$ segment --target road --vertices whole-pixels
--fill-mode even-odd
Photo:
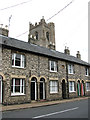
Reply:
[[[3,112],[2,117],[5,118],[31,118],[35,119],[40,118],[88,118],[88,99],[84,100],[76,101],[72,102],[59,104],[56,105],[46,106],[34,108],[25,109],[12,111],[7,111]]]

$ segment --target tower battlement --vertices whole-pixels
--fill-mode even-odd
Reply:
[[[47,23],[46,22],[44,18],[44,16],[40,21],[39,23],[36,22],[35,24],[29,23],[29,29],[28,42],[30,43],[39,45],[47,48],[54,49],[55,49],[55,45],[56,47],[55,42],[55,26],[53,22]]]

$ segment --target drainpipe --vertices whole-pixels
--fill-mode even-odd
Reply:
[[[69,88],[68,75],[68,63],[66,61],[66,75],[67,87],[67,98],[69,98]]]

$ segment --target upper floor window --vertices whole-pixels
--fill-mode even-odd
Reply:
[[[46,32],[46,37],[49,42],[49,32]]]
[[[13,80],[12,78],[11,85],[11,95],[24,95],[25,91],[24,93],[25,89],[24,91],[25,85],[25,79],[15,78]]]
[[[35,34],[37,41],[38,39],[38,32],[36,30]]]
[[[25,56],[20,54],[13,53],[12,56],[12,67],[17,67],[24,68],[25,66]]]
[[[89,71],[88,68],[85,68],[85,75],[88,76],[89,75]]]
[[[55,61],[50,61],[50,71],[55,72],[57,72],[57,62]]]
[[[71,64],[69,64],[68,67],[68,72],[69,74],[73,74],[74,72],[74,66]]]

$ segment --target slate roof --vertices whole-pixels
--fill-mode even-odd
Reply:
[[[54,50],[48,49],[47,48],[32,44],[31,44],[27,42],[21,41],[13,38],[7,37],[0,35],[0,43],[3,45],[14,48],[24,50],[30,52],[32,52],[36,54],[41,54],[42,55],[51,57],[66,61],[75,63],[83,65],[90,66],[90,64],[75,57],[70,55],[67,55],[64,53],[59,52]]]

